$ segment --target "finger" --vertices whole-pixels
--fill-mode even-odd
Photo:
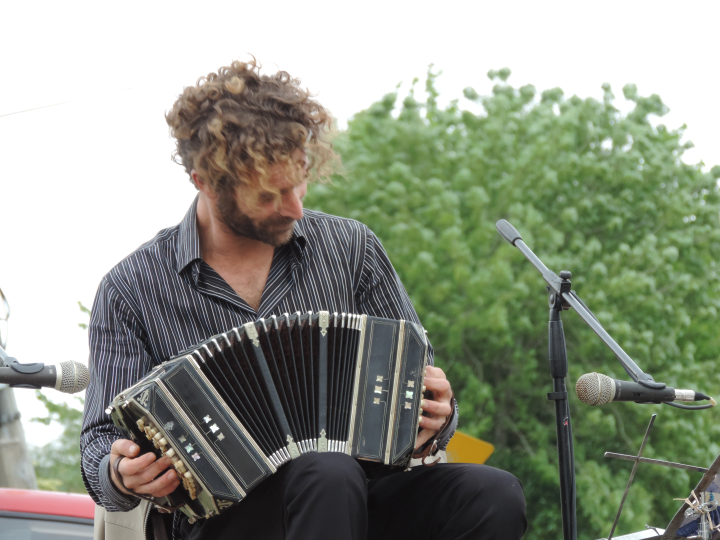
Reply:
[[[434,436],[435,432],[424,429],[419,432],[416,440],[415,449],[419,448]]]
[[[424,412],[427,412],[435,416],[443,417],[447,417],[452,411],[451,407],[449,402],[440,402],[426,399],[421,401],[421,406]]]
[[[156,455],[152,451],[135,458],[127,458],[123,459],[119,466],[118,470],[123,476],[123,480],[129,477],[136,475],[148,467],[157,460]]]
[[[125,484],[128,488],[133,489],[150,482],[163,473],[173,462],[167,457],[163,457],[137,473],[131,476],[123,477]]]
[[[158,491],[153,494],[154,497],[160,497],[168,495],[175,491],[181,483],[181,481],[177,473],[175,472],[173,481],[167,484],[165,488]],[[169,474],[174,471],[170,471],[166,474]]]
[[[432,366],[427,366],[426,369],[426,377],[433,378],[437,378],[446,379],[446,376],[444,372],[441,368],[439,368]]]
[[[127,439],[119,439],[114,441],[111,447],[111,453],[120,456],[132,457],[136,457],[139,455],[140,449],[138,445],[132,441]]]
[[[160,497],[169,494],[177,488],[180,482],[177,472],[173,469],[168,471],[158,478],[135,488],[133,492],[144,495],[150,495],[156,497]]]
[[[425,430],[431,430],[438,431],[443,425],[445,423],[446,417],[427,417],[423,416],[419,422],[419,426]]]
[[[447,379],[439,378],[426,378],[424,382],[426,389],[435,392],[442,394],[449,394],[451,386]]]
[[[133,492],[144,495],[149,495],[155,497],[161,497],[173,492],[180,484],[180,480],[176,471],[170,470],[152,481],[137,487]]]

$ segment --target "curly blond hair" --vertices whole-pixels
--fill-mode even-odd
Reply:
[[[299,79],[293,78],[283,70],[272,75],[260,74],[261,67],[254,58],[248,62],[235,61],[230,65],[197,80],[196,86],[186,87],[165,117],[176,143],[173,160],[183,166],[189,175],[194,168],[204,182],[216,193],[227,193],[242,185],[249,187],[256,193],[263,191],[279,192],[268,184],[271,174],[270,167],[279,164],[287,167],[287,177],[297,184],[307,177],[311,181],[326,180],[340,161],[329,140],[332,130],[332,118],[329,112],[318,103],[308,91],[301,88]],[[293,155],[297,149],[303,150],[309,162],[299,162]]]

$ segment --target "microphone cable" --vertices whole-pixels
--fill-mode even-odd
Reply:
[[[710,403],[709,404],[694,406],[684,405],[679,403],[671,402],[662,402],[662,404],[683,409],[688,410],[697,410],[708,409],[713,407],[717,405],[717,403],[714,399],[710,397]]]

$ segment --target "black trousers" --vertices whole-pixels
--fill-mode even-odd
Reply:
[[[183,519],[181,530],[183,540],[450,540],[509,540],[520,539],[526,530],[525,501],[520,482],[511,474],[488,466],[465,464],[441,464],[431,467],[416,467],[407,472],[400,472],[369,480],[361,467],[353,458],[340,453],[306,454],[287,464],[253,490],[250,496],[235,507],[219,516],[190,525],[187,518]]]

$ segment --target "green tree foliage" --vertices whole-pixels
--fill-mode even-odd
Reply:
[[[689,145],[681,143],[682,132],[655,123],[668,110],[657,95],[642,97],[632,84],[622,88],[632,110],[621,114],[609,85],[603,85],[603,100],[566,97],[559,88],[538,93],[532,85],[515,88],[508,83],[509,69],[488,73],[497,82],[488,97],[466,88],[463,108],[458,100],[440,108],[434,82],[437,74],[429,71],[422,103],[412,90],[399,104],[394,92],[355,116],[337,142],[346,170],[333,184],[313,187],[307,206],[366,222],[379,235],[412,299],[435,348],[437,363],[447,371],[460,405],[461,429],[497,445],[489,464],[510,470],[523,481],[529,510],[529,539],[561,538],[553,405],[544,395],[552,389],[547,362],[547,299],[542,278],[523,256],[498,236],[494,223],[506,217],[551,270],[572,270],[573,286],[609,332],[645,371],[674,387],[688,387],[718,394],[720,339],[718,335],[720,229],[719,166],[707,173],[680,160]],[[636,453],[652,412],[660,414],[644,455],[707,466],[720,451],[718,413],[680,411],[670,407],[617,403],[594,409],[580,403],[571,391],[577,467],[579,535],[582,540],[607,536],[630,471],[630,463],[603,459],[604,451]],[[641,530],[646,522],[664,527],[679,506],[672,497],[685,497],[699,479],[696,473],[641,465],[617,532]],[[619,363],[575,313],[564,312],[572,388],[579,375],[592,371],[627,379]]]
[[[32,421],[41,423],[47,426],[57,422],[62,428],[62,433],[57,439],[32,450],[33,463],[37,478],[39,488],[46,490],[86,493],[80,473],[80,460],[79,443],[82,421],[82,409],[84,402],[83,398],[76,397],[79,409],[67,403],[57,403],[50,400],[42,392],[37,391],[36,396],[44,404],[49,414],[42,418],[33,418]]]
[[[57,424],[63,429],[59,438],[40,447],[31,448],[32,457],[39,488],[44,490],[86,493],[80,471],[80,455],[79,444],[82,422],[84,400],[79,397],[74,397],[80,408],[65,402],[55,403],[40,391],[36,391],[36,396],[43,404],[47,411],[47,416],[30,420],[46,425]],[[78,301],[80,311],[89,318],[90,310]],[[87,323],[79,323],[80,328],[87,329]]]
[[[90,309],[85,306],[82,302],[78,301],[78,305],[81,312],[86,315],[89,319],[91,314]],[[88,329],[88,324],[86,323],[78,323],[78,326],[83,329],[86,330]]]

